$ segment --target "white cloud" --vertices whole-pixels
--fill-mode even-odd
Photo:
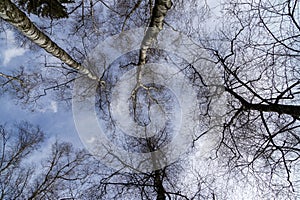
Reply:
[[[51,103],[50,110],[52,110],[55,114],[58,110],[57,102],[55,101],[51,101]]]
[[[47,103],[46,101],[45,106],[44,104],[43,108],[35,110],[42,113],[49,112],[57,113],[58,111],[58,105],[56,101],[51,101]]]
[[[15,41],[15,39],[14,32],[10,30],[6,30],[2,32],[0,32],[0,35],[1,39],[5,39],[5,44],[9,44],[9,45],[14,43]]]
[[[15,42],[14,32],[10,30],[7,30],[5,33],[7,41],[8,42]]]
[[[13,31],[9,30],[6,31],[1,33],[0,36],[1,38],[5,38],[5,41],[2,41],[0,45],[1,46],[3,46],[1,53],[2,54],[1,56],[3,60],[3,65],[7,65],[12,59],[16,57],[21,56],[26,52],[26,49],[22,48],[20,48],[16,42],[17,42],[15,39],[15,35]]]
[[[4,53],[4,58],[3,65],[7,65],[14,57],[21,56],[25,53],[26,50],[22,48],[17,48],[13,47],[13,48],[5,50]]]

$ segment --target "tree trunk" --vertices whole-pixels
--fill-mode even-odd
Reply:
[[[141,45],[140,50],[139,61],[138,65],[140,66],[145,64],[146,60],[146,55],[147,51],[150,47],[150,46],[157,37],[158,33],[162,30],[163,26],[163,22],[166,14],[169,9],[171,8],[172,4],[171,0],[155,0],[155,4],[153,10],[153,14],[152,14],[150,23],[149,27],[146,32]]]
[[[33,42],[38,45],[49,53],[56,57],[80,73],[84,74],[91,78],[91,79],[98,80],[98,77],[92,72],[88,69],[77,62],[67,53],[54,42],[47,36],[37,28],[23,12],[19,9],[9,0],[0,0],[0,17],[17,28],[21,32]]]
[[[135,100],[137,91],[142,85],[142,66],[145,65],[146,61],[147,50],[149,49],[154,40],[156,40],[158,33],[162,30],[163,26],[163,22],[168,10],[172,7],[172,3],[171,0],[155,0],[155,4],[153,10],[153,12],[149,26],[143,38],[140,48],[138,65],[137,66],[137,72],[136,79],[137,81],[136,86],[132,93],[132,96]]]
[[[164,187],[163,184],[162,170],[156,170],[154,173],[154,183],[157,194],[157,196],[156,200],[165,200],[166,198],[165,194],[166,192]]]

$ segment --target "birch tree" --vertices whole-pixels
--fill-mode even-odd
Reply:
[[[52,55],[56,57],[80,73],[87,75],[90,79],[98,80],[99,78],[95,74],[95,73],[83,66],[77,62],[66,52],[62,49],[46,35],[38,29],[22,11],[18,8],[9,0],[5,0],[0,2],[0,16],[1,18],[15,27],[23,34],[36,44]]]
[[[166,27],[193,37],[194,41],[200,41],[199,47],[208,53],[197,58],[210,62],[209,68],[221,71],[222,87],[228,98],[223,102],[227,109],[221,129],[219,144],[205,162],[199,160],[199,166],[217,160],[219,165],[227,167],[224,173],[224,168],[206,178],[203,171],[196,171],[196,181],[186,185],[192,188],[194,184],[196,188],[193,192],[185,192],[189,189],[175,184],[185,177],[180,177],[182,171],[187,171],[185,164],[180,162],[149,173],[121,173],[96,164],[86,177],[79,176],[75,185],[80,188],[80,182],[90,182],[81,189],[88,192],[76,191],[80,194],[69,197],[107,199],[111,198],[160,199],[227,199],[235,179],[253,181],[262,198],[297,198],[299,194],[299,142],[299,118],[300,114],[299,97],[299,1],[255,1],[248,2],[226,1],[223,8],[224,15],[219,19],[219,32],[204,32],[211,27],[201,24],[206,12],[210,10],[207,6],[199,13],[194,9],[200,1],[178,1],[172,2],[168,0],[130,1],[109,2],[105,1],[77,1],[70,35],[82,42],[82,46],[74,44],[70,56],[41,31],[9,0],[2,0],[0,4],[0,15],[3,20],[11,24],[32,41],[68,65],[72,70],[63,74],[75,73],[75,71],[101,82],[99,77],[103,75],[107,84],[105,88],[98,87],[99,110],[110,106],[111,100],[115,96],[105,97],[116,84],[110,80],[121,74],[104,69],[104,74],[98,75],[88,66],[83,65],[71,57],[76,51],[83,59],[99,40],[129,29],[145,25],[145,31],[139,50],[122,65],[119,70],[136,68],[138,72],[134,75],[136,87],[132,91],[129,101],[135,122],[144,127],[150,122],[151,105],[161,106],[154,96],[153,91],[163,91],[162,87],[143,83],[142,69],[149,63],[153,62],[161,52],[152,49],[161,30]],[[64,161],[61,170],[57,171],[51,169],[51,163],[58,163],[59,156],[63,161],[69,160],[70,146],[55,144],[41,176],[31,188],[32,193],[26,193],[33,198],[59,198],[59,187],[66,186],[57,182],[61,176],[72,185],[72,180],[67,178],[72,176],[75,171],[65,171],[68,167]],[[5,74],[0,72],[0,85],[5,86],[11,84],[13,88],[24,87],[24,91],[19,90],[17,94],[22,97],[37,84],[27,85],[29,79],[44,81],[44,77],[35,72],[31,77],[20,69],[20,73]],[[155,138],[122,140],[118,143],[126,141],[126,145],[122,146],[125,150],[152,151],[168,143],[171,137],[163,137],[171,132],[164,133]],[[204,72],[194,67],[187,61],[183,70],[191,70],[193,74],[188,77],[193,85],[198,87],[197,94],[206,96],[205,101],[209,106],[205,107],[204,121],[212,119],[211,112],[215,109],[211,103],[210,94],[202,88],[208,87],[201,78]],[[71,87],[67,84],[74,80],[66,75],[64,84],[55,79],[48,82],[41,95],[46,95],[48,90]],[[99,117],[107,120],[107,126],[114,124],[109,108]],[[212,137],[208,131],[202,132],[195,130],[195,144],[204,136]],[[80,154],[77,161],[72,156],[73,162],[69,163],[75,169],[77,164],[84,168],[81,161],[86,158]],[[189,6],[192,12],[179,15],[185,11],[183,6]],[[227,177],[227,181],[220,182],[220,177]],[[195,113],[202,108],[195,106]],[[114,142],[119,134],[112,136]],[[71,194],[76,193],[74,187]]]

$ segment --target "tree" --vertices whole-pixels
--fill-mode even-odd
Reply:
[[[220,143],[218,150],[220,156],[228,158],[227,164],[231,167],[237,167],[242,174],[250,171],[259,180],[270,187],[276,195],[288,195],[288,188],[295,192],[299,190],[297,172],[299,168],[299,118],[300,114],[299,95],[299,30],[299,1],[286,1],[272,2],[260,0],[255,2],[251,1],[243,3],[229,0],[225,5],[228,17],[228,28],[222,27],[219,36],[221,43],[219,44],[220,48],[216,48],[213,42],[203,41],[204,46],[211,52],[214,58],[214,62],[224,70],[224,89],[228,93],[227,112]]]
[[[32,172],[33,168],[30,167],[26,168],[23,167],[22,163],[32,152],[36,150],[44,138],[44,135],[38,127],[34,127],[29,124],[24,122],[16,125],[16,131],[8,131],[5,126],[1,125],[0,129],[1,139],[0,138],[1,144],[0,170],[1,178],[0,184],[1,190],[1,199],[11,198],[12,199],[16,199],[21,198],[24,192],[29,180],[32,176]]]
[[[56,142],[52,145],[51,152],[48,158],[42,161],[42,169],[36,171],[36,176],[29,186],[28,190],[29,188],[27,199],[54,199],[67,198],[71,195],[71,198],[75,198],[84,192],[81,188],[85,186],[86,179],[90,174],[88,163],[90,158],[90,154],[83,150],[74,149],[70,143],[61,142],[63,143]]]
[[[67,64],[74,69],[79,71],[79,72],[88,76],[92,79],[96,80],[98,79],[96,75],[88,69],[77,62],[68,54],[55,43],[47,36],[38,29],[23,12],[18,9],[10,0],[6,0],[1,2],[0,7],[1,12],[0,17],[14,26],[27,37],[33,42],[38,45],[49,53],[58,58],[63,62]]]
[[[67,191],[71,191],[71,198],[81,198],[118,199],[122,198],[151,199],[229,199],[229,193],[240,180],[253,181],[261,198],[279,198],[283,199],[297,197],[299,189],[297,173],[299,169],[299,66],[299,2],[286,0],[276,2],[262,1],[224,1],[224,12],[222,24],[216,32],[211,28],[210,7],[206,4],[202,8],[198,1],[174,1],[162,0],[105,2],[107,1],[79,1],[69,14],[70,33],[64,42],[72,41],[70,56],[42,33],[50,29],[37,30],[30,20],[9,1],[5,0],[0,3],[0,16],[15,26],[32,40],[70,66],[72,70],[68,71],[60,64],[52,65],[45,60],[45,67],[56,69],[63,76],[43,75],[37,72],[30,73],[22,70],[9,74],[1,73],[0,84],[7,90],[23,97],[30,91],[36,92],[41,88],[42,93],[35,95],[34,101],[51,90],[60,89],[62,95],[67,95],[72,82],[76,79],[74,75],[77,71],[96,80],[106,81],[103,88],[99,83],[97,100],[98,118],[104,121],[109,138],[128,152],[152,152],[171,141],[173,133],[167,123],[162,125],[162,131],[152,131],[158,134],[154,137],[142,138],[128,137],[113,129],[116,122],[111,112],[112,101],[120,94],[113,96],[111,90],[116,86],[119,76],[133,68],[137,69],[135,85],[127,102],[130,116],[139,127],[146,127],[161,113],[165,114],[176,106],[175,97],[169,94],[166,88],[153,83],[146,83],[142,81],[147,74],[144,70],[147,63],[169,61],[168,65],[175,64],[195,88],[197,97],[202,100],[200,106],[195,106],[194,110],[198,115],[198,121],[191,126],[194,132],[194,149],[190,149],[195,157],[201,151],[202,146],[198,144],[206,137],[218,143],[215,149],[197,159],[200,165],[205,165],[202,170],[186,166],[187,159],[163,167],[146,173],[129,173],[106,168],[88,156],[73,155],[68,145],[55,144],[45,169],[35,181],[29,192],[22,192],[28,197],[60,199]],[[144,25],[146,27],[139,51],[129,53],[120,59],[119,71],[112,67],[115,63],[102,66],[100,75],[89,64],[80,64],[97,42],[122,31]],[[203,50],[196,60],[176,62],[178,58],[168,52],[154,50],[157,37],[165,26],[192,37],[198,48]],[[216,123],[214,114],[220,111],[212,102],[224,92],[227,98],[223,103],[226,113],[219,118],[225,119],[222,124]],[[202,79],[208,73],[208,68],[216,72],[221,84]],[[177,184],[185,179],[182,175],[186,170],[195,174],[197,178],[189,177],[191,183]],[[71,171],[65,171],[68,158],[75,160]],[[58,171],[52,169],[51,163],[59,164]],[[205,68],[196,66],[197,61],[204,63]],[[83,168],[87,173],[83,176],[77,172]],[[187,48],[193,50],[191,43],[183,43]],[[167,107],[162,101],[168,99],[171,106]],[[205,171],[216,166],[217,170],[209,173]],[[153,134],[148,128],[144,135]],[[152,166],[156,165],[157,158],[153,158]],[[53,30],[53,37],[61,33]],[[116,157],[111,151],[106,156]],[[63,164],[55,161],[58,156]],[[86,183],[81,188],[79,183]],[[87,161],[92,169],[88,168]]]
[[[44,17],[48,17],[56,19],[61,18],[67,18],[68,16],[67,8],[62,4],[67,4],[74,3],[73,1],[67,0],[52,0],[48,1],[42,0],[35,0],[31,1],[25,0],[19,0],[18,3],[18,5],[24,9],[29,13],[32,13],[36,15]]]
[[[39,155],[38,151],[41,151],[44,139],[44,133],[38,128],[26,122],[21,122],[10,129],[2,124],[0,130],[1,135],[0,139],[1,143],[0,172],[1,176],[0,181],[0,199],[58,199],[72,195],[72,198],[76,198],[85,191],[79,189],[85,186],[85,180],[87,176],[92,174],[87,164],[91,164],[91,157],[86,151],[82,150],[74,149],[70,143],[60,142],[56,142],[52,145],[51,150],[48,155]]]

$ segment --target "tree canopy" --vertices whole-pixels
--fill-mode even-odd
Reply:
[[[159,0],[108,1],[82,0],[75,1],[45,0],[2,0],[0,4],[1,36],[8,38],[13,31],[14,51],[22,47],[27,54],[10,59],[5,48],[2,58],[7,60],[0,69],[0,80],[1,100],[13,105],[12,98],[21,107],[30,111],[27,115],[41,115],[49,112],[44,107],[50,107],[57,115],[44,121],[2,123],[0,127],[0,199],[237,199],[298,199],[300,195],[299,155],[300,151],[300,39],[300,2],[296,0],[281,0],[273,2],[265,0],[251,1],[223,0],[219,3],[193,0],[181,1]],[[64,141],[58,141],[53,134],[56,124],[48,124],[53,121],[64,124],[56,134],[62,136]],[[79,137],[82,143],[80,147],[75,148],[72,143],[72,137]],[[63,113],[70,113],[69,119],[65,118]],[[77,132],[67,132],[76,126]],[[75,120],[75,125],[67,119]]]
[[[48,17],[53,19],[66,18],[67,18],[69,14],[67,8],[64,4],[76,3],[74,1],[70,0],[17,0],[17,4],[29,14],[32,14],[43,17]]]

